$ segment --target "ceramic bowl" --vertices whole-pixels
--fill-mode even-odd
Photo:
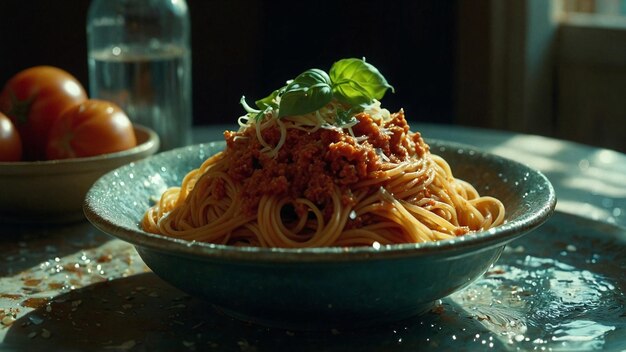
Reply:
[[[449,162],[456,176],[472,183],[481,193],[498,197],[507,207],[506,224],[490,230],[440,242],[355,248],[271,249],[229,246],[185,241],[143,232],[138,225],[151,200],[170,186],[179,185],[184,175],[207,158],[224,147],[223,142],[201,144],[165,152],[110,172],[97,181],[86,196],[84,208],[87,219],[103,231],[133,244],[146,264],[160,277],[182,290],[211,302],[218,309],[237,318],[270,326],[294,329],[354,328],[397,321],[426,311],[435,301],[463,288],[478,278],[498,259],[506,244],[543,223],[553,211],[556,201],[553,187],[543,174],[519,163],[465,146],[441,141],[431,141],[431,150]]]
[[[159,138],[153,130],[142,126],[134,126],[138,144],[136,147],[123,151],[90,157],[58,160],[23,162],[0,162],[0,223],[65,223],[84,219],[82,208],[85,195],[94,182],[100,177],[111,170],[156,153],[159,147]]]

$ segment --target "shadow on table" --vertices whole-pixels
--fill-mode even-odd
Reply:
[[[292,331],[267,328],[242,322],[220,314],[208,303],[189,296],[167,284],[151,272],[93,285],[58,296],[49,303],[36,309],[13,323],[5,338],[3,347],[16,350],[77,351],[83,350],[184,351],[277,351],[281,350],[316,351],[344,351],[348,350],[369,351],[408,351],[460,347],[465,341],[473,339],[476,332],[484,330],[478,321],[459,319],[461,312],[450,302],[443,303],[440,310],[393,325],[354,331],[341,331],[333,330],[313,332]]]

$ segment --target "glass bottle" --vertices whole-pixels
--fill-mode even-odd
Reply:
[[[121,106],[134,123],[144,125],[155,130],[160,137],[162,151],[189,144],[191,140],[190,132],[192,121],[190,25],[188,9],[185,0],[93,0],[89,8],[87,22],[87,30],[90,97],[112,101]]]

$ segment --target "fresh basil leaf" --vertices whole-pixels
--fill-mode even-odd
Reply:
[[[333,84],[333,92],[337,98],[352,105],[358,105],[370,103],[374,99],[381,100],[388,89],[393,91],[393,87],[389,84],[377,68],[361,59],[350,58],[348,59],[343,59],[334,63],[330,70],[330,78]]]
[[[300,115],[316,111],[331,101],[333,95],[331,81],[328,75],[324,71],[317,69],[311,69],[304,72],[291,81],[284,90],[281,95],[279,109],[279,117],[291,115]]]
[[[286,86],[274,91],[270,95],[255,102],[258,109],[251,108],[242,96],[241,102],[249,116],[260,119],[272,109],[278,109],[278,118],[289,115],[301,115],[316,111],[323,107],[335,98],[349,105],[350,109],[346,111],[340,110],[334,122],[339,125],[351,124],[355,121],[354,115],[360,111],[375,99],[381,100],[388,89],[394,90],[378,70],[363,59],[350,58],[335,62],[331,68],[330,74],[318,69],[311,69],[302,73],[294,79],[287,81]]]
[[[260,109],[265,109],[269,107],[276,108],[278,108],[278,104],[276,102],[276,98],[278,97],[282,90],[286,88],[286,86],[279,89],[275,90],[268,96],[264,98],[260,99],[255,102],[256,106]]]

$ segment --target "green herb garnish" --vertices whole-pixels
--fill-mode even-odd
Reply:
[[[333,64],[329,74],[319,69],[310,69],[302,73],[281,88],[276,90],[266,97],[255,102],[258,109],[251,108],[242,96],[241,103],[249,114],[258,119],[271,109],[278,109],[278,117],[306,114],[318,110],[326,105],[334,98],[351,106],[349,110],[342,113],[337,123],[346,123],[351,120],[351,116],[361,110],[364,106],[382,98],[388,89],[394,90],[384,77],[374,66],[361,59],[350,58],[338,61]]]
[[[372,99],[381,100],[384,95],[389,88],[394,91],[393,87],[389,84],[381,73],[372,65],[360,59],[344,59],[337,62],[331,67],[330,74],[330,78],[333,83],[333,92],[335,97],[351,105],[359,105],[372,103]]]

